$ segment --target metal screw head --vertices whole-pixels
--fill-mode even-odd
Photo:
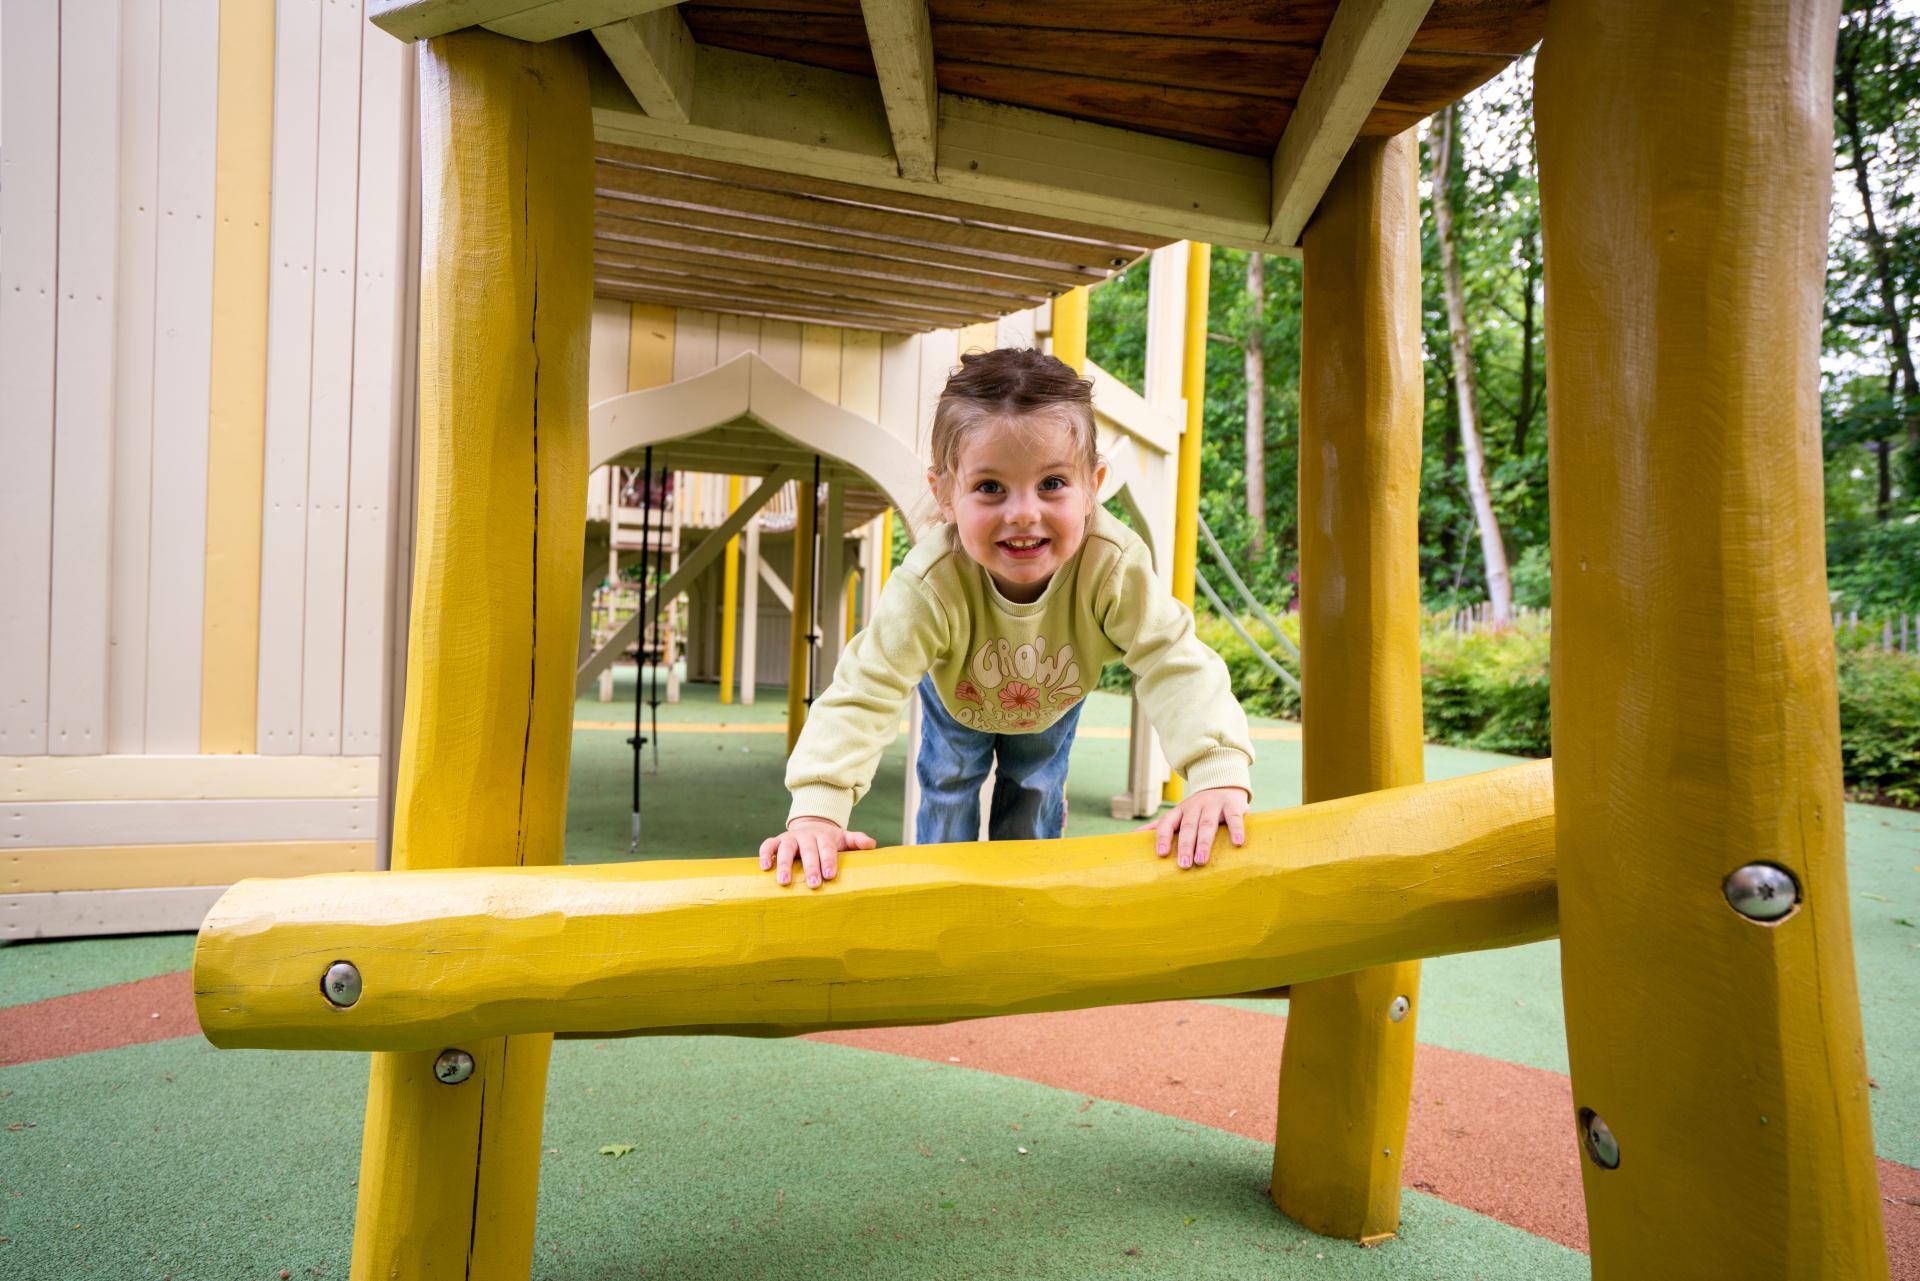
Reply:
[[[1390,1020],[1397,1023],[1404,1020],[1410,1010],[1410,1001],[1405,995],[1395,997],[1390,1005],[1389,1012]]]
[[[1737,869],[1726,878],[1722,889],[1730,905],[1742,915],[1755,921],[1776,921],[1791,913],[1799,901],[1799,887],[1791,871],[1773,864],[1755,862]]]
[[[323,994],[332,1005],[341,1008],[352,1007],[362,995],[362,979],[357,967],[347,961],[337,961],[328,968],[323,976],[321,987]]]
[[[475,1066],[472,1056],[464,1050],[450,1048],[441,1052],[435,1061],[434,1072],[437,1080],[444,1084],[456,1085],[465,1081],[472,1075]]]
[[[1620,1148],[1617,1140],[1604,1120],[1591,1109],[1583,1108],[1578,1112],[1584,1147],[1589,1157],[1598,1167],[1609,1170],[1617,1168],[1620,1162]]]

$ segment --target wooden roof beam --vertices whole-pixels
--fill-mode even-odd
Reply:
[[[935,181],[938,122],[938,93],[926,0],[860,0],[900,175],[909,180],[929,182]]]
[[[464,0],[369,0],[368,9],[372,24],[400,39],[410,41],[432,37],[474,25],[527,41],[549,40],[677,4],[677,0]]]
[[[683,123],[690,119],[694,88],[694,39],[676,7],[657,10],[591,29],[597,41],[638,102],[651,118]]]
[[[1271,170],[1260,158],[955,95],[940,95],[936,148],[937,190],[953,199],[1015,212],[1278,253],[1299,252],[1270,244]],[[880,88],[866,77],[696,44],[692,114],[688,122],[663,121],[647,116],[618,77],[597,69],[592,82],[595,131],[601,141],[890,191],[926,193],[929,185],[900,176]]]
[[[1301,233],[1426,16],[1433,0],[1341,0],[1278,146],[1272,164],[1272,217],[1265,245],[1250,247],[1296,253]]]

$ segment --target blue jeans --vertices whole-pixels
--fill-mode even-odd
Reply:
[[[916,770],[922,792],[915,826],[917,843],[932,844],[979,839],[979,793],[991,766],[997,766],[988,826],[990,840],[1049,839],[1062,835],[1066,812],[1065,787],[1071,745],[1082,708],[1078,702],[1048,729],[1028,734],[992,734],[962,726],[948,714],[929,675],[918,686],[923,714]]]

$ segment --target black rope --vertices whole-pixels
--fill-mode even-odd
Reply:
[[[667,571],[664,558],[668,549],[663,545],[655,551],[655,574],[663,581],[656,587],[653,598],[653,635],[661,645],[661,663],[656,669],[654,682],[650,688],[649,701],[650,705],[653,755],[653,773],[658,774],[660,766],[660,755],[658,717],[661,672],[659,667],[667,665],[669,658],[660,627],[660,615]],[[668,512],[666,506],[669,496],[670,471],[664,465],[660,473],[661,488],[660,533],[670,537]]]
[[[648,557],[651,516],[651,447],[646,450],[643,472],[642,513],[642,544],[640,562],[640,595],[636,605],[636,642],[635,646],[636,674],[634,717],[634,731],[628,742],[633,751],[632,790],[632,820],[630,853],[637,852],[640,834],[642,752],[647,740],[643,732],[642,713],[643,684],[645,675],[645,606],[648,587]]]
[[[819,619],[820,585],[819,581],[821,536],[819,495],[821,464],[820,456],[816,453],[813,459],[813,474],[809,497],[812,513],[813,543],[806,551],[812,562],[812,572],[809,576],[810,593],[808,622],[806,662],[807,676],[805,705],[809,708],[814,700],[816,674],[815,661],[820,635],[816,629]]]

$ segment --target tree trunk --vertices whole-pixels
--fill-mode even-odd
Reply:
[[[1863,146],[1856,77],[1861,42],[1874,19],[1877,6],[1869,4],[1862,16],[1860,29],[1843,26],[1836,66],[1838,111],[1845,133],[1851,170],[1864,213],[1864,234],[1879,286],[1879,300],[1894,365],[1891,379],[1895,411],[1904,424],[1908,449],[1920,452],[1920,381],[1916,376],[1906,318],[1901,312],[1885,235],[1879,230]],[[1890,515],[1890,464],[1887,455],[1890,439],[1881,443],[1880,471],[1882,478],[1880,519]]]
[[[1534,366],[1534,352],[1537,330],[1534,292],[1538,282],[1537,238],[1530,233],[1522,240],[1526,265],[1523,275],[1523,323],[1519,397],[1513,436],[1515,457],[1524,457],[1528,430],[1536,409]]]
[[[1440,250],[1461,443],[1471,501],[1479,529],[1492,621],[1505,624],[1512,617],[1512,589],[1507,557],[1497,517],[1492,506],[1480,426],[1480,418],[1473,358],[1465,316],[1464,291],[1456,248],[1450,185],[1456,107],[1451,105],[1438,114],[1430,141],[1432,201]]]
[[[1264,384],[1264,258],[1258,251],[1248,254],[1246,289],[1248,315],[1243,346],[1246,393],[1245,440],[1245,475],[1247,515],[1251,532],[1248,551],[1257,562],[1266,552],[1266,500],[1264,442],[1265,407]]]

